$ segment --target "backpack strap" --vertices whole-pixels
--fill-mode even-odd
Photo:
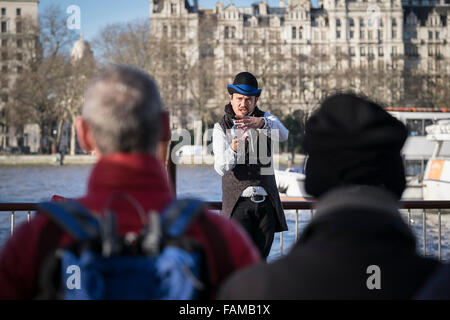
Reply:
[[[171,238],[176,238],[181,236],[192,223],[204,210],[204,204],[201,200],[193,199],[184,199],[180,200],[176,200],[169,204],[169,206],[165,209],[161,215],[161,222],[163,234]]]
[[[91,214],[91,212],[79,203],[74,201],[68,201],[66,202],[60,202],[56,203],[52,202],[45,202],[38,205],[38,211],[45,213],[65,231],[71,235],[74,238],[78,240],[87,240],[97,236],[100,234],[100,224],[96,217]]]

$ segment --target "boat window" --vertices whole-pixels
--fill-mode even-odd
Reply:
[[[416,176],[422,174],[425,168],[427,160],[426,162],[425,158],[424,160],[406,160],[405,169],[406,176]]]
[[[423,136],[427,135],[425,130],[426,126],[433,124],[433,121],[430,119],[406,119],[406,124],[408,131],[409,136]]]
[[[422,128],[422,120],[420,119],[407,119],[406,121],[406,125],[408,130],[408,134],[411,136],[419,136],[423,135]]]

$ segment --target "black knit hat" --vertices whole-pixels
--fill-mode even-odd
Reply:
[[[254,96],[259,97],[262,90],[258,88],[258,84],[257,80],[254,75],[248,72],[242,72],[237,74],[234,80],[232,86],[230,83],[227,87],[229,94],[238,93],[248,96]]]
[[[329,97],[322,103],[320,107],[309,119],[306,124],[306,130],[303,145],[309,156],[306,166],[305,190],[310,194],[317,197],[337,186],[359,184],[381,186],[391,191],[400,199],[405,187],[405,176],[402,158],[400,152],[407,137],[407,130],[403,123],[394,118],[379,105],[357,95],[340,93]]]

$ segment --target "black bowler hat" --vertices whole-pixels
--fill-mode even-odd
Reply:
[[[242,72],[235,76],[233,84],[228,84],[227,88],[230,95],[237,93],[242,94],[248,96],[254,96],[259,97],[261,93],[262,89],[258,89],[258,84],[257,80],[254,75],[248,72]]]

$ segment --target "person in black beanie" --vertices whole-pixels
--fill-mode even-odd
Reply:
[[[258,88],[258,81],[250,72],[242,72],[237,74],[232,84],[228,85],[228,92],[230,96],[230,102],[225,106],[223,118],[214,127],[213,137],[214,167],[218,174],[222,176],[222,214],[233,219],[241,224],[258,248],[262,257],[266,258],[270,252],[275,232],[287,230],[287,226],[277,187],[271,162],[272,157],[271,152],[272,141],[286,141],[288,136],[288,131],[275,116],[258,108],[257,103],[262,90]]]
[[[410,299],[439,265],[437,260],[419,256],[416,252],[415,237],[399,213],[399,200],[405,187],[405,176],[400,152],[407,137],[406,127],[376,103],[352,93],[339,93],[325,99],[318,110],[307,120],[303,145],[309,156],[305,171],[305,191],[319,199],[314,216],[288,255],[268,265],[261,264],[244,270],[232,276],[221,288],[218,298],[225,299]]]

